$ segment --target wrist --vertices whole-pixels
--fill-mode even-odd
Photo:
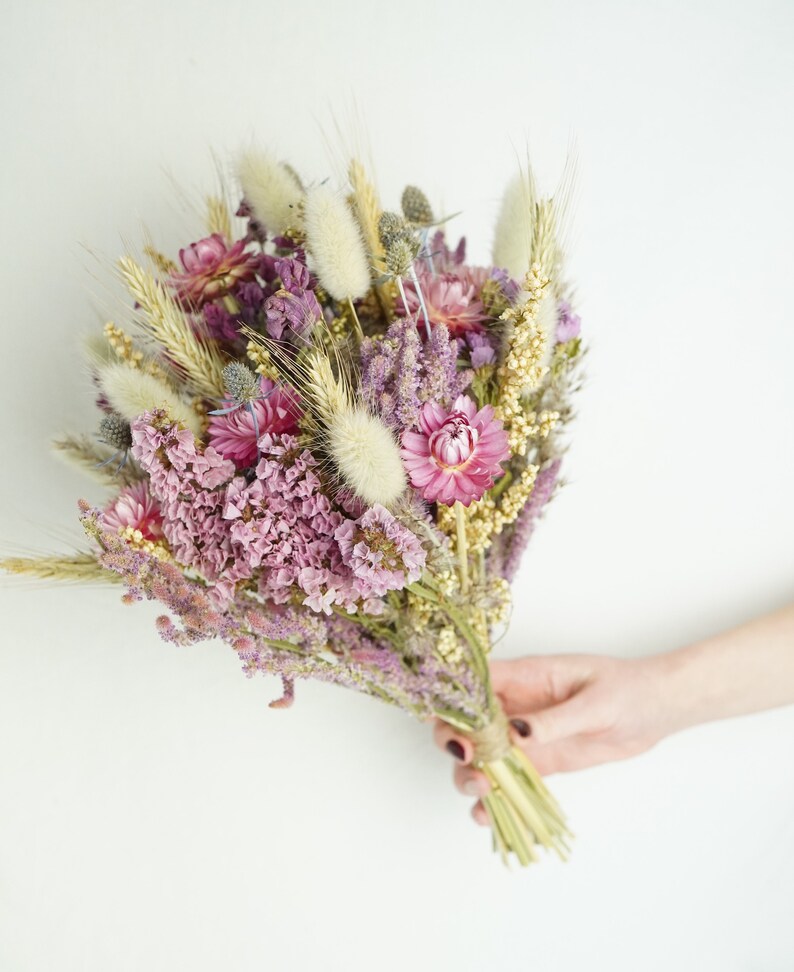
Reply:
[[[713,688],[701,674],[697,646],[688,646],[673,651],[651,656],[641,660],[646,675],[651,681],[651,693],[654,700],[659,734],[662,738],[717,716],[709,715],[709,695]]]

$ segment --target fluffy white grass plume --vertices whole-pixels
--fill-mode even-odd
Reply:
[[[325,186],[316,186],[307,191],[304,204],[304,230],[314,269],[322,285],[332,298],[338,301],[348,299],[355,300],[364,296],[370,288],[370,270],[365,248],[359,227],[345,199]]]
[[[124,362],[101,365],[97,372],[100,386],[112,408],[130,422],[145,412],[160,408],[166,409],[171,418],[187,427],[198,437],[201,433],[201,420],[198,414],[167,384],[160,379],[142,370],[131,367]]]
[[[406,486],[406,476],[397,444],[391,432],[382,421],[363,407],[354,405],[335,410],[326,427],[326,446],[346,484],[368,505],[380,504],[389,508],[404,493]]]
[[[506,269],[515,279],[522,280],[531,264],[536,196],[535,185],[531,170],[527,169],[513,178],[508,185],[503,196],[495,229],[493,249],[493,260],[494,266]]]
[[[252,149],[240,154],[237,163],[237,173],[245,198],[258,220],[264,225],[271,235],[278,235],[297,220],[297,208],[303,196],[303,190],[294,172],[268,154]]]
[[[390,508],[404,495],[407,482],[398,444],[392,432],[378,417],[356,402],[343,360],[339,360],[337,375],[324,349],[317,347],[310,353],[292,378],[315,421],[321,449],[332,463],[343,485],[370,506],[376,504]]]

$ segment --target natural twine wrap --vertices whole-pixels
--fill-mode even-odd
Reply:
[[[512,743],[510,737],[508,720],[502,709],[498,707],[490,723],[480,730],[471,733],[470,737],[474,745],[474,753],[473,762],[479,765],[494,762],[505,757],[512,750]]]

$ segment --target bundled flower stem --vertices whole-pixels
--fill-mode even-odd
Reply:
[[[248,151],[239,162],[241,194],[236,223],[220,198],[206,200],[208,235],[179,250],[178,262],[148,247],[151,272],[126,255],[118,263],[133,304],[126,323],[107,325],[90,359],[99,413],[94,437],[66,435],[56,445],[62,455],[113,489],[101,509],[80,503],[80,517],[91,548],[78,556],[6,559],[1,565],[10,572],[49,579],[116,579],[125,585],[124,601],[157,600],[168,611],[156,623],[162,639],[183,645],[218,637],[236,652],[246,675],[275,674],[283,681],[276,709],[293,704],[299,679],[315,678],[369,694],[423,719],[440,718],[473,740],[476,763],[492,783],[484,801],[499,854],[527,865],[542,847],[566,856],[570,835],[559,807],[510,735],[507,721],[491,686],[488,662],[494,635],[509,620],[511,576],[557,482],[581,344],[557,235],[559,215],[552,200],[538,199],[531,178],[508,190],[497,234],[497,259],[488,267],[467,263],[464,239],[451,248],[424,193],[410,184],[401,197],[402,212],[383,211],[372,181],[356,159],[349,164],[350,196],[307,181],[275,157]]]

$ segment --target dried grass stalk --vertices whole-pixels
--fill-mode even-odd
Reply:
[[[161,344],[169,356],[183,371],[187,383],[194,392],[209,398],[223,398],[225,393],[222,374],[224,363],[218,352],[196,335],[187,317],[176,302],[160,283],[129,257],[123,257],[119,262],[121,275],[131,294],[143,310],[144,315],[137,322],[144,332]]]

